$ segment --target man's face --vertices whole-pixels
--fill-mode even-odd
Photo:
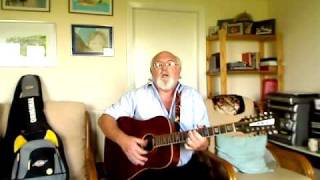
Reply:
[[[151,69],[152,76],[155,83],[158,88],[162,90],[169,90],[174,89],[180,77],[181,67],[178,63],[175,56],[174,55],[167,52],[163,53],[159,54],[153,63]]]

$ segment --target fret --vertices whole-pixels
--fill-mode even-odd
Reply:
[[[179,142],[179,135],[177,134],[173,137],[175,137],[175,142]]]
[[[215,128],[210,127],[212,128],[208,128],[209,132],[210,135],[214,135],[214,131],[212,130]]]
[[[202,128],[198,130],[198,133],[202,136],[206,137],[209,136],[208,129],[209,128]]]
[[[226,134],[226,130],[225,125],[220,126],[221,128],[220,129],[220,133],[224,134],[225,132]]]
[[[184,140],[184,133],[179,133],[179,138],[180,136],[179,142],[183,142]]]
[[[218,127],[214,127],[214,134],[220,134],[220,128]]]
[[[233,128],[232,124],[227,124],[226,127],[226,131],[229,132],[233,132]]]

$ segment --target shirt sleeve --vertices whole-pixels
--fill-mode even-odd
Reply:
[[[194,117],[195,127],[193,128],[197,128],[197,126],[204,126],[209,127],[210,125],[208,118],[208,116],[207,109],[205,105],[204,100],[200,93],[196,92],[195,92],[193,97],[194,97],[193,101],[194,101],[193,105],[194,113]]]
[[[133,102],[134,96],[133,98],[134,94],[135,93],[129,92],[128,93],[122,96],[119,101],[113,104],[105,109],[104,113],[109,115],[116,119],[117,119],[122,116],[127,116],[131,117],[134,115],[135,105],[134,100]]]

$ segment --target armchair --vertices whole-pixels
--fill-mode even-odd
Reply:
[[[50,101],[45,103],[45,110],[47,118],[50,124],[55,131],[59,134],[63,141],[67,160],[69,168],[71,180],[97,180],[97,175],[91,142],[91,133],[89,116],[87,112],[83,103],[75,102],[56,102]],[[0,135],[3,136],[5,132],[10,105],[6,104],[2,104],[0,107]]]
[[[213,167],[212,168],[213,173],[217,179],[240,180],[253,180],[260,179],[258,180],[281,179],[299,180],[306,179],[310,179],[315,180],[315,178],[312,166],[308,160],[304,156],[299,154],[282,148],[277,146],[270,143],[267,144],[267,148],[272,155],[275,160],[276,160],[275,165],[273,172],[270,172],[258,174],[247,174],[241,173],[236,171],[233,165],[229,162],[217,156],[215,149],[215,140],[216,139],[212,138],[212,142],[209,150],[203,154],[210,157],[210,161]],[[242,117],[254,114],[254,103],[250,98],[243,97],[244,104],[244,111],[238,114],[231,115],[222,113],[214,108],[212,99],[207,99],[206,104],[210,121],[213,126],[237,121],[241,119]]]

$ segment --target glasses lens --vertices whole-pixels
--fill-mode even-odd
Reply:
[[[158,62],[155,62],[153,65],[154,68],[159,69],[162,67],[162,63]]]
[[[169,67],[173,67],[177,64],[173,61],[170,61],[166,63],[166,66]]]

